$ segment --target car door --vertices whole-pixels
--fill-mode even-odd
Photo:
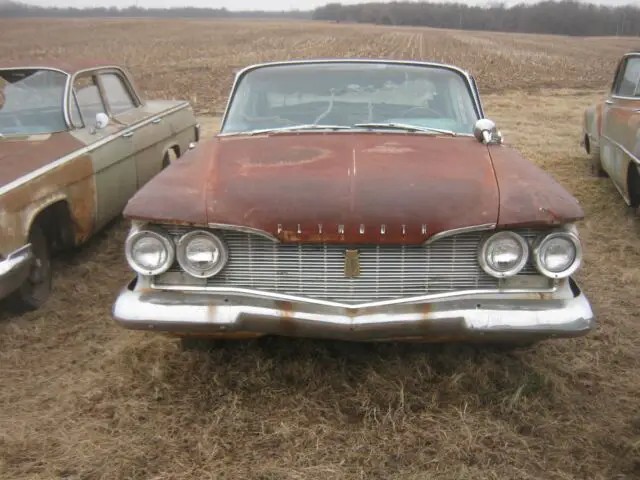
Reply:
[[[634,153],[640,113],[640,54],[631,54],[623,57],[616,74],[612,88],[611,95],[605,100],[602,117],[601,156],[602,165],[626,201],[629,203],[628,178],[630,165],[635,165],[638,161],[637,151]]]
[[[133,87],[123,70],[111,69],[100,73],[100,82],[105,93],[108,108],[112,116],[116,119],[131,126],[131,137],[135,154],[135,159],[138,185],[139,189],[162,169],[165,145],[165,141],[173,134],[170,123],[160,116],[149,110],[137,96]]]
[[[97,114],[108,114],[103,92],[97,78],[98,70],[79,72],[73,78],[69,109],[72,123],[74,127],[73,135],[87,145],[90,150],[95,180],[96,196],[95,230],[102,228],[111,220],[120,214],[127,201],[137,191],[137,176],[134,145],[131,137],[127,132],[128,125],[109,118],[108,125],[98,126],[96,120]]]

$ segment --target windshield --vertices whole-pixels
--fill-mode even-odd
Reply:
[[[25,69],[18,70],[0,70],[0,135],[23,135],[59,132],[67,129],[63,111],[65,86],[67,79],[67,75],[61,72],[51,70]]]
[[[415,132],[432,129],[472,135],[474,123],[478,119],[467,80],[459,73],[442,67],[418,66],[377,62],[347,63],[317,63],[267,66],[247,72],[239,81],[231,102],[221,133],[248,132],[301,125],[321,125],[360,128],[366,128],[364,124],[375,124],[367,128],[384,128],[379,124],[395,124],[395,130],[400,126],[416,127]]]

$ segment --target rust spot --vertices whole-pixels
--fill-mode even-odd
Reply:
[[[393,154],[404,154],[413,153],[415,150],[406,146],[401,143],[392,142],[388,142],[383,144],[372,147],[363,151],[366,153],[370,153]]]
[[[289,301],[285,301],[277,300],[274,302],[276,307],[282,314],[282,316],[279,323],[282,331],[290,334],[294,334],[297,328],[296,327],[292,320],[293,318],[293,304]]]
[[[245,226],[265,231],[285,242],[311,242],[409,244],[421,244],[426,239],[420,225],[429,224],[429,235],[456,228],[497,222],[499,201],[496,180],[487,148],[472,138],[460,137],[450,142],[444,137],[410,136],[392,133],[381,136],[361,133],[279,135],[267,137],[217,138],[205,142],[147,183],[129,203],[124,213],[125,217],[155,221],[180,221],[196,224],[218,223]],[[338,233],[338,225],[344,225],[344,234]],[[442,198],[454,198],[456,202],[443,202]],[[358,229],[362,223],[366,228],[362,235]],[[381,224],[385,224],[385,235],[380,234]],[[318,224],[324,225],[322,235],[318,230]],[[406,149],[407,153],[399,154],[398,148]]]
[[[206,308],[207,310],[207,318],[210,323],[214,324],[215,322],[215,317],[217,309],[217,306],[214,304],[207,304]]]
[[[356,308],[347,308],[345,313],[346,313],[347,316],[351,318],[354,318],[362,314],[363,313],[362,309]]]
[[[515,150],[503,145],[489,148],[496,176],[500,189],[500,212],[498,223],[500,227],[518,227],[551,225],[579,220],[584,217],[584,213],[577,200],[550,175],[532,163],[525,159]]]
[[[8,191],[0,197],[0,209],[3,213],[0,217],[0,235],[2,235],[2,248],[10,250],[17,248],[25,243],[31,223],[37,214],[47,206],[62,200],[66,201],[69,207],[76,243],[80,243],[88,238],[94,230],[96,209],[92,162],[89,156],[81,156],[59,166],[31,180]]]
[[[419,304],[419,310],[422,316],[423,321],[424,320],[429,320],[429,316],[433,310],[433,304],[429,303],[422,303],[424,304]]]
[[[0,186],[4,186],[13,181],[25,175],[85,146],[84,144],[67,132],[62,132],[41,136],[8,137],[0,139],[0,157],[2,161],[2,169],[0,169]]]
[[[262,154],[257,156],[249,155],[239,159],[238,162],[243,170],[249,169],[255,167],[277,167],[301,165],[319,161],[331,155],[330,150],[306,147],[294,147],[284,151],[277,151],[269,150]],[[244,174],[249,173],[245,171]]]

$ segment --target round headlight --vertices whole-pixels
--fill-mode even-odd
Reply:
[[[220,272],[225,265],[227,260],[227,251],[225,246],[217,236],[209,232],[201,230],[197,230],[188,233],[182,236],[178,242],[177,251],[178,262],[184,271],[197,278],[208,278],[213,276]]]
[[[528,244],[524,238],[514,232],[506,231],[502,231],[494,234],[489,237],[482,243],[478,256],[478,261],[485,272],[492,276],[500,278],[509,277],[518,274],[526,264],[529,253],[529,249]]]
[[[128,262],[132,269],[143,275],[157,275],[165,272],[173,263],[175,256],[173,244],[166,234],[156,230],[144,229],[133,232],[127,239],[125,245],[125,255]]]
[[[581,245],[579,240],[574,234],[567,232],[554,232],[544,237],[536,246],[534,250],[534,258],[537,269],[544,275],[553,278],[562,278],[567,277],[576,271],[579,267],[581,263],[582,257]]]

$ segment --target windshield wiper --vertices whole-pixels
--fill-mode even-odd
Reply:
[[[306,124],[304,125],[298,125],[282,127],[269,128],[238,132],[225,133],[219,134],[224,136],[241,135],[256,135],[268,133],[276,133],[303,130],[347,130],[352,129],[352,126],[342,125],[333,125],[311,124]]]
[[[456,136],[456,132],[449,130],[426,127],[417,126],[408,124],[398,123],[359,123],[354,125],[351,127],[362,128],[382,128],[402,130],[413,132],[418,132],[437,133],[449,135]]]

